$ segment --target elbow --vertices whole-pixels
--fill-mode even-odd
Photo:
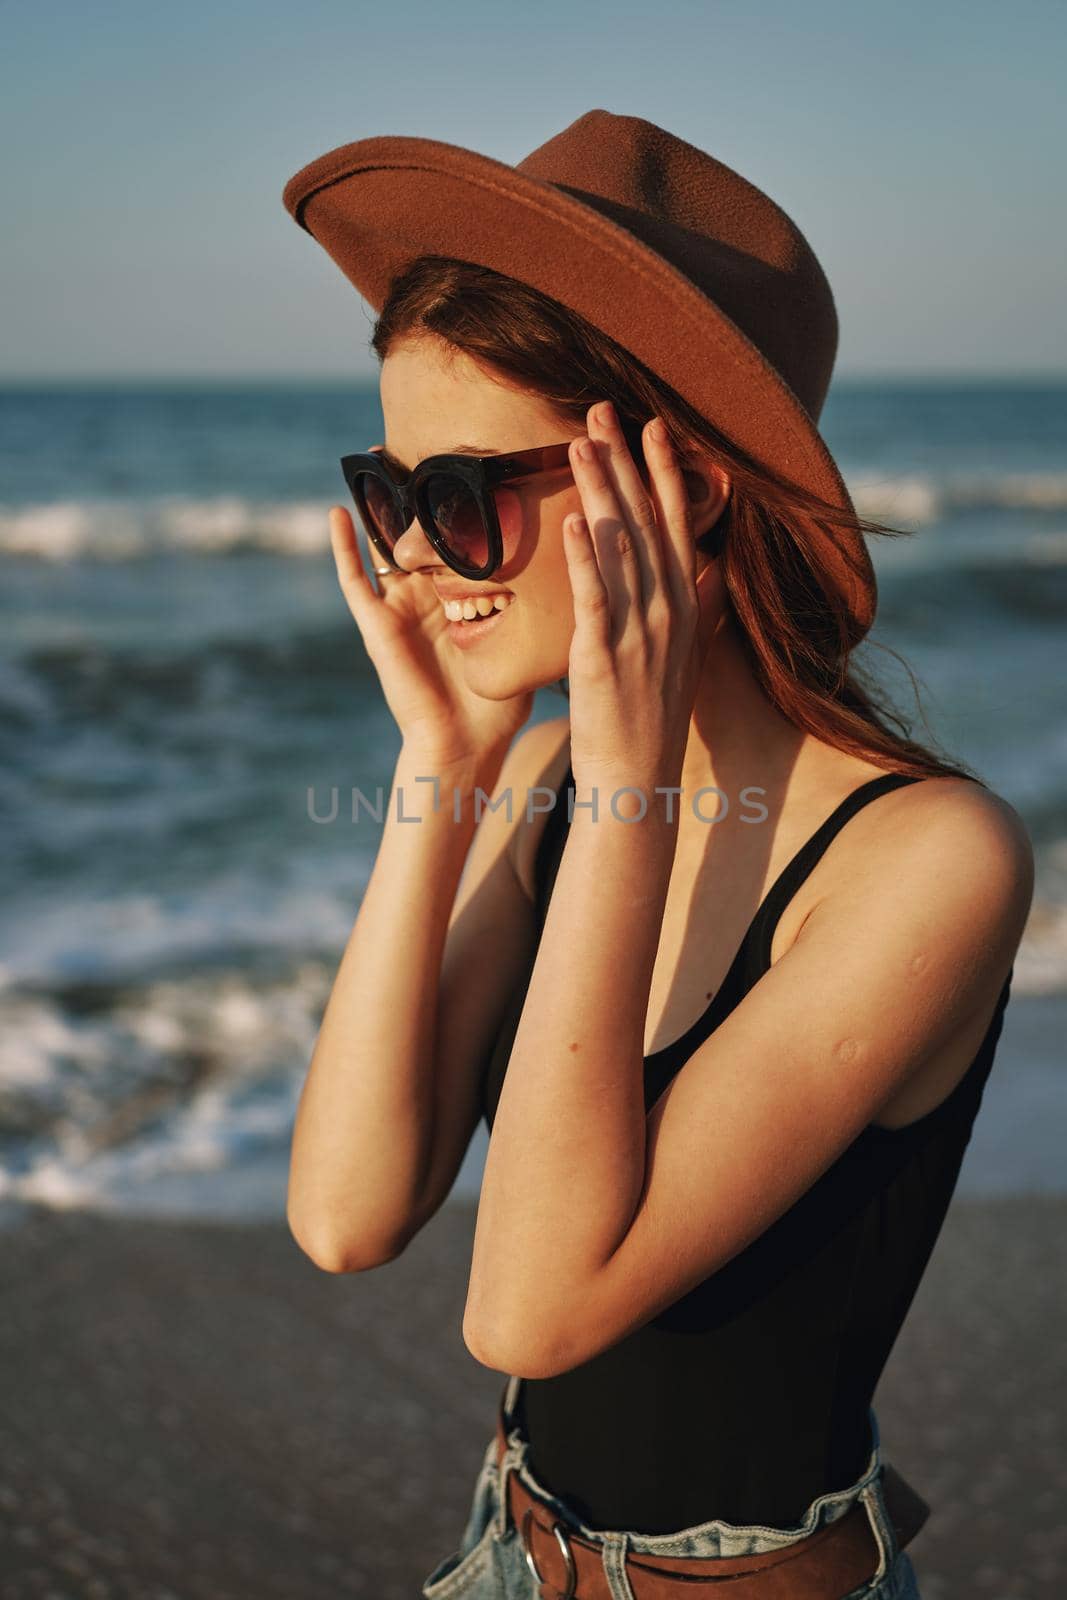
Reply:
[[[369,1270],[386,1264],[402,1254],[407,1245],[408,1239],[340,1241],[335,1237],[318,1235],[296,1223],[291,1215],[287,1220],[291,1236],[304,1254],[322,1271],[333,1274],[350,1274]]]
[[[465,1346],[474,1359],[487,1368],[508,1375],[531,1379],[549,1378],[570,1370],[573,1364],[565,1355],[559,1343],[546,1339],[546,1327],[525,1321],[518,1331],[510,1330],[497,1321],[492,1325],[475,1318],[469,1308],[464,1317],[462,1333]]]

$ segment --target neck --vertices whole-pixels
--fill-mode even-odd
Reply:
[[[766,800],[781,792],[809,737],[776,710],[757,682],[743,650],[735,621],[725,611],[712,636],[696,693],[679,784],[683,786],[682,806],[687,808],[696,789],[715,786],[728,796],[732,812],[740,803],[740,791],[747,785],[763,788]],[[713,795],[701,802],[702,809],[714,811]]]

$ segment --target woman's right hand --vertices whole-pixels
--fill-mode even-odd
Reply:
[[[534,699],[533,690],[500,702],[476,695],[466,686],[459,652],[448,636],[448,625],[441,603],[427,574],[391,572],[375,591],[364,566],[351,513],[343,506],[334,506],[329,513],[331,544],[340,587],[381,683],[385,697],[407,747],[444,766],[476,759],[507,745],[530,716]]]

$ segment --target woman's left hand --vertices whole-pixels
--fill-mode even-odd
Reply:
[[[651,814],[657,786],[676,785],[685,751],[697,685],[720,608],[707,598],[708,583],[698,583],[692,520],[680,463],[667,437],[657,440],[652,423],[643,432],[643,448],[650,475],[647,490],[611,407],[611,422],[601,420],[599,404],[588,412],[589,438],[572,441],[570,459],[586,517],[566,517],[563,527],[575,616],[568,671],[571,765],[578,790],[601,789],[601,805],[624,784],[643,790]],[[583,459],[582,443],[592,443],[594,458]]]

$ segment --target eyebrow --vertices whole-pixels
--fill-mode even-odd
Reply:
[[[475,444],[457,444],[445,450],[432,452],[436,454],[490,455],[496,455],[502,453],[497,449],[487,446]],[[400,471],[409,475],[411,471],[397,456],[382,445],[379,451],[380,456]]]

